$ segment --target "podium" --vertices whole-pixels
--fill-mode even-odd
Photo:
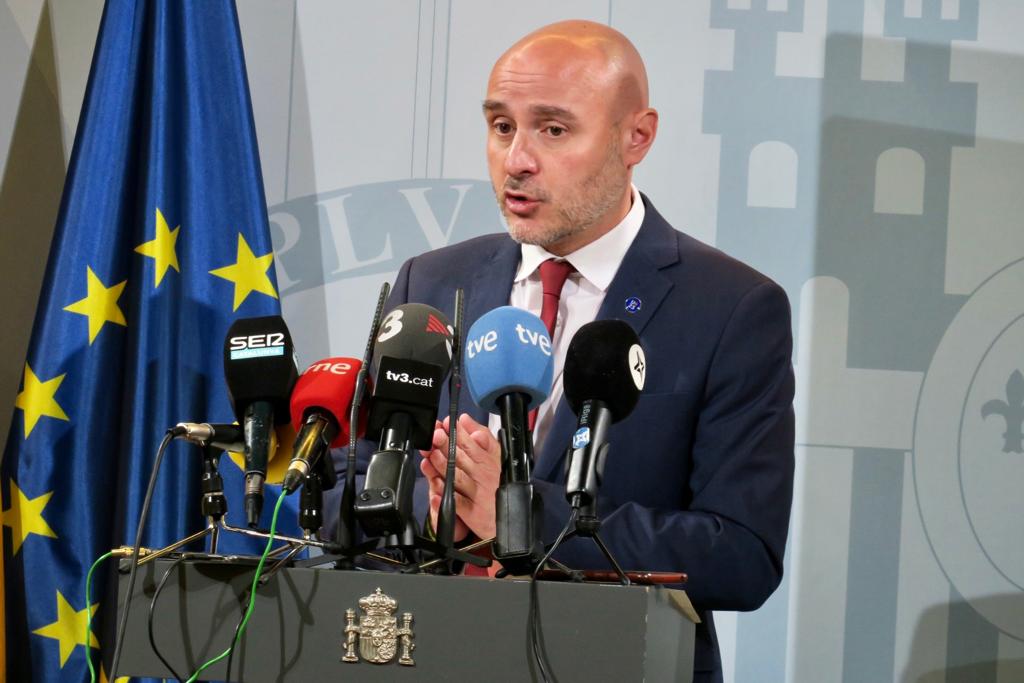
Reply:
[[[254,612],[227,673],[225,659],[204,671],[200,680],[262,681],[523,681],[540,680],[531,652],[527,626],[530,587],[529,581],[284,567],[258,589]],[[544,647],[551,667],[559,681],[691,681],[696,614],[683,592],[662,587],[540,581],[537,588]],[[230,643],[255,566],[218,561],[187,560],[172,569],[154,612],[155,641],[164,657],[183,677],[226,649]],[[153,651],[147,635],[147,614],[156,585],[172,562],[162,558],[139,567],[118,675],[165,677],[172,676]],[[127,574],[118,577],[119,610],[126,601]]]

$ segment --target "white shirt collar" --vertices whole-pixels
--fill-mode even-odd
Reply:
[[[602,291],[607,291],[627,251],[637,235],[645,217],[645,208],[637,188],[631,184],[632,205],[628,213],[618,225],[596,240],[561,258],[569,262],[581,276]],[[514,281],[518,282],[531,276],[545,260],[557,257],[538,245],[521,244],[521,260]]]

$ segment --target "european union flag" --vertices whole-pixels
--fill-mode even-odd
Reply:
[[[279,313],[265,200],[236,11],[232,0],[108,0],[105,7],[20,391],[2,465],[7,651],[7,681],[89,680],[85,654],[103,646],[112,655],[113,643],[98,642],[99,627],[86,638],[86,616],[114,598],[98,580],[94,601],[87,605],[82,584],[89,566],[103,552],[132,540],[155,449],[166,429],[181,421],[232,421],[232,414],[223,380],[222,351],[225,333],[234,318]],[[174,445],[166,456],[148,525],[146,545],[158,548],[201,528],[199,451],[192,446]],[[231,523],[243,524],[240,468],[223,458]]]

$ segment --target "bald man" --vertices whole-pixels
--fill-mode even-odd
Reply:
[[[580,326],[595,319],[620,318],[637,330],[648,359],[647,382],[634,413],[610,429],[611,449],[600,494],[601,535],[625,568],[688,572],[687,592],[704,618],[697,631],[695,681],[721,681],[721,667],[710,609],[747,610],[758,608],[780,582],[792,493],[793,457],[793,387],[789,306],[784,292],[765,276],[672,228],[632,184],[633,169],[648,153],[657,133],[658,113],[649,106],[647,76],[638,51],[621,33],[599,23],[572,21],[549,25],[524,37],[499,58],[490,75],[483,110],[488,129],[487,156],[491,181],[509,232],[475,239],[412,258],[400,270],[389,305],[421,301],[451,313],[454,287],[467,291],[467,327],[489,310],[508,303],[540,315],[542,306],[541,264],[552,259],[571,264],[560,297],[554,332],[555,380],[550,397],[540,408],[534,433],[537,456],[532,478],[545,503],[544,539],[550,543],[571,514],[564,497],[564,457],[577,421],[563,397],[561,372],[568,343]],[[498,424],[463,396],[456,464],[457,539],[490,538],[495,534],[495,493],[500,477],[500,447],[494,435]],[[438,422],[432,450],[423,453],[420,503],[435,521],[448,447],[448,425]],[[558,558],[576,568],[608,568],[592,541],[578,538],[564,546]]]

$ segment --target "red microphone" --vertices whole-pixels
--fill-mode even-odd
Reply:
[[[295,491],[303,482],[311,469],[329,448],[346,445],[350,437],[350,411],[361,361],[351,358],[339,357],[325,359],[312,364],[298,379],[293,390],[290,403],[290,411],[293,425],[298,432],[291,460],[283,480],[283,488],[289,494]],[[361,435],[365,431],[366,421],[366,411],[361,409],[356,432]]]

